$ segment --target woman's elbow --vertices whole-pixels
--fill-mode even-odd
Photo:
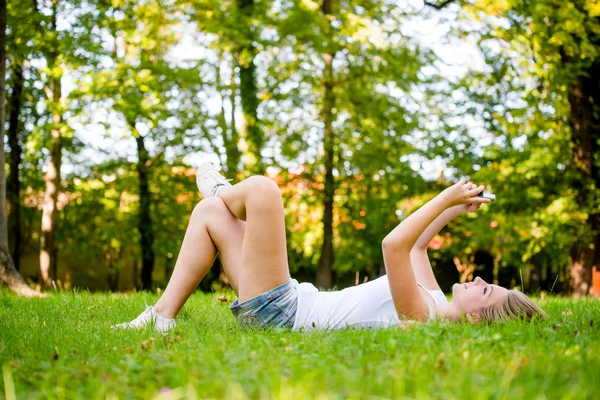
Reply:
[[[410,247],[406,246],[406,241],[401,238],[391,238],[387,236],[382,240],[382,248],[383,252],[388,252],[395,251],[393,252],[402,251],[406,251],[410,252]]]
[[[411,250],[411,254],[413,252],[421,252],[425,251],[426,252],[428,247],[428,243],[425,244],[417,242],[413,247]]]

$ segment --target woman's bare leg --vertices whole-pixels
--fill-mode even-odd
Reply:
[[[231,187],[220,188],[219,195],[234,216],[247,222],[241,253],[241,266],[238,299],[241,303],[287,282],[290,278],[286,245],[284,210],[280,190],[274,182],[263,176],[253,176]]]
[[[209,198],[203,200],[197,205],[192,213],[176,263],[173,273],[165,291],[159,300],[154,306],[155,311],[160,315],[166,318],[175,318],[178,313],[212,265],[218,250],[220,254],[224,269],[234,291],[239,294],[239,283],[242,266],[242,246],[246,223],[240,220],[233,215],[222,200],[218,198]]]

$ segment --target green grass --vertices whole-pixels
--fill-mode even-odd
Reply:
[[[112,331],[109,325],[132,319],[143,310],[145,301],[152,305],[158,296],[143,293],[122,295],[78,293],[53,295],[49,298],[28,300],[0,291],[0,359],[3,375],[0,385],[0,397],[11,398],[13,385],[17,398],[87,398],[278,398],[351,398],[521,399],[526,398],[571,399],[600,398],[600,301],[550,298],[540,302],[550,316],[548,321],[533,323],[518,322],[485,326],[446,323],[424,324],[402,330],[397,329],[298,333],[289,331],[240,329],[228,309],[228,305],[218,302],[218,294],[195,294],[185,306],[174,332],[164,335],[150,331]]]

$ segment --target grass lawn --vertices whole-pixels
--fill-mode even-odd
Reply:
[[[486,326],[444,323],[422,324],[406,329],[321,332],[299,332],[241,329],[217,294],[194,294],[179,316],[177,330],[166,335],[148,331],[112,331],[109,325],[132,319],[144,310],[144,302],[154,303],[158,296],[145,293],[129,294],[56,294],[46,299],[23,299],[0,291],[0,361],[3,378],[0,382],[0,397],[24,399],[39,398],[145,398],[175,399],[180,398],[283,399],[302,398],[363,399],[367,398],[512,399],[600,399],[600,299],[576,300],[550,298],[540,302],[549,314],[549,320],[530,324],[519,322]]]

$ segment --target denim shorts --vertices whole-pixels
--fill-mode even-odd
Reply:
[[[240,304],[237,299],[229,308],[242,326],[264,327],[285,328],[292,328],[295,321],[298,303],[298,298],[297,281],[290,279],[289,281],[267,292],[261,294]]]

